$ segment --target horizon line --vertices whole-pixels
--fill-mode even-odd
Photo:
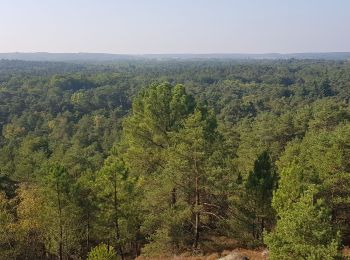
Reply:
[[[4,52],[0,52],[0,54],[97,54],[120,55],[136,55],[134,56],[141,55],[258,55],[279,54],[283,55],[296,54],[313,54],[336,53],[350,53],[350,49],[349,51],[316,51],[294,52],[203,52],[199,53],[193,52],[173,52],[159,53],[155,52],[143,53],[124,53],[102,52],[60,52],[38,51],[20,51]]]

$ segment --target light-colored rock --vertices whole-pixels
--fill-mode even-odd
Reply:
[[[246,256],[240,254],[236,252],[233,252],[228,255],[224,257],[217,259],[220,260],[248,260],[250,259]]]
[[[262,251],[261,255],[266,258],[267,256],[268,258],[269,253],[270,252],[266,249]]]

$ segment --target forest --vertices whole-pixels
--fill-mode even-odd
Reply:
[[[350,243],[350,61],[314,60],[251,60],[207,59],[169,60],[146,59],[88,63],[45,62],[10,60],[0,60],[0,259],[86,259],[93,260],[170,258],[175,255],[204,256],[239,247],[249,249],[267,249],[269,259],[345,259],[344,251]]]

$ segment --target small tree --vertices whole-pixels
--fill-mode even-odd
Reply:
[[[140,233],[141,213],[139,186],[140,184],[138,178],[130,176],[129,171],[121,157],[118,157],[117,149],[112,149],[112,154],[106,159],[104,164],[97,176],[96,181],[96,190],[99,212],[97,216],[99,220],[96,227],[100,236],[104,238],[104,241],[111,240],[118,255],[121,259],[124,259],[124,253],[135,248],[135,255],[139,254]]]
[[[102,244],[99,245],[95,247],[89,252],[88,256],[88,260],[116,260],[117,258],[116,252],[112,246],[108,246],[102,243]]]
[[[4,193],[0,192],[0,259],[12,259],[16,258],[16,251],[14,245],[15,239],[14,241],[15,236],[13,228],[15,219],[10,209],[10,202],[6,197]]]
[[[272,163],[268,152],[264,150],[258,157],[254,164],[254,169],[250,173],[247,180],[246,185],[246,196],[250,203],[246,204],[251,206],[252,229],[253,237],[258,240],[262,240],[262,235],[265,227],[267,223],[266,222],[270,223],[274,218],[274,212],[271,206],[272,195],[277,183],[277,176]]]
[[[80,210],[72,197],[72,189],[75,183],[75,181],[69,173],[66,168],[58,164],[50,166],[49,172],[45,177],[46,182],[41,192],[46,195],[44,197],[45,200],[43,208],[45,231],[44,229],[47,249],[50,253],[58,254],[58,259],[64,259],[69,255],[76,255],[80,254],[79,242],[81,238],[82,225],[81,220]]]
[[[314,196],[316,191],[312,186],[300,197],[301,198],[290,207],[278,213],[280,218],[274,231],[264,237],[270,251],[270,259],[326,259],[333,259],[338,256],[338,247],[340,242],[339,233],[334,232],[331,222],[331,216],[329,211],[324,205],[323,201],[319,199],[315,201]]]

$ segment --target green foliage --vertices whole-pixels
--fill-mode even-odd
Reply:
[[[349,170],[347,158],[349,158],[349,124],[340,123],[338,126],[320,130],[313,130],[307,133],[303,140],[294,142],[289,145],[278,163],[281,170],[279,187],[274,195],[273,204],[279,218],[275,230],[269,236],[266,241],[271,250],[271,255],[277,259],[283,255],[290,255],[296,257],[307,257],[311,259],[333,259],[338,253],[340,233],[346,243],[349,232],[348,220],[349,216],[344,209],[349,208]],[[337,235],[336,230],[340,231]]]
[[[335,259],[339,254],[338,250],[340,242],[340,234],[335,232],[332,225],[330,212],[320,199],[315,201],[315,191],[311,187],[302,194],[300,198],[293,203],[290,207],[278,212],[279,220],[274,231],[269,234],[264,238],[270,250],[270,259]]]
[[[210,111],[203,108],[197,110],[185,120],[183,128],[177,133],[171,134],[172,143],[176,144],[168,150],[167,164],[164,171],[169,175],[169,180],[172,180],[174,189],[176,192],[176,201],[174,207],[177,209],[188,210],[192,213],[187,218],[182,220],[182,226],[192,226],[193,237],[189,237],[190,241],[192,240],[193,246],[197,248],[200,241],[202,226],[217,222],[222,217],[220,214],[221,205],[213,200],[213,196],[220,196],[220,192],[214,184],[227,177],[225,171],[224,154],[215,158],[215,153],[220,153],[219,146],[220,148],[221,137],[217,131],[215,119]],[[184,238],[185,230],[182,235],[182,241]],[[179,216],[184,215],[180,213]]]
[[[99,245],[95,247],[89,252],[87,260],[114,260],[118,259],[115,252],[114,248],[110,246],[108,246],[104,244],[99,244]]]
[[[174,248],[173,238],[168,234],[169,230],[165,228],[166,229],[157,229],[157,231],[149,237],[150,242],[143,247],[142,251],[142,255],[146,256],[147,257],[168,256],[168,257],[177,252],[176,248]]]
[[[18,220],[15,225],[17,237],[17,241],[19,250],[19,258],[25,256],[32,259],[40,258],[43,253],[43,249],[47,246],[47,241],[53,238],[50,232],[50,226],[53,223],[48,221],[47,211],[44,209],[47,202],[45,199],[41,189],[34,185],[22,184],[17,190],[18,204],[16,208],[16,213]],[[32,240],[34,236],[36,240]]]
[[[349,124],[344,124],[340,123],[337,127],[326,130],[310,131],[301,142],[294,142],[289,145],[278,163],[279,166],[282,170],[279,188],[274,197],[274,206],[277,211],[281,211],[291,206],[308,187],[310,185],[317,185],[319,192],[318,196],[322,198],[332,213],[333,224],[340,230],[346,240],[350,231],[349,222],[350,216],[344,209],[349,208],[349,204],[350,192],[348,186],[350,182],[349,171],[350,173],[349,162],[350,150],[348,149],[350,142],[350,132]],[[288,166],[290,161],[295,161],[292,165]]]
[[[262,230],[271,231],[266,240],[273,253],[283,259],[289,258],[286,251],[317,259],[335,256],[340,238],[345,246],[350,244],[350,173],[349,126],[350,114],[349,97],[350,67],[348,62],[304,60],[261,61],[201,60],[122,61],[111,64],[69,64],[44,62],[0,61],[0,220],[0,258],[36,259],[43,258],[86,259],[91,247],[99,243],[111,244],[120,258],[137,256],[141,253],[148,256],[180,254],[184,251],[206,253],[208,243],[213,245],[217,237],[225,236],[236,239],[242,245],[262,245]],[[277,171],[280,179],[275,192]],[[307,200],[312,192],[313,202]]]
[[[232,195],[230,199],[231,207],[234,213],[228,222],[233,232],[235,232],[233,235],[249,246],[253,246],[262,245],[263,239],[263,232],[267,230],[271,230],[275,222],[275,211],[271,206],[272,196],[277,184],[277,175],[275,169],[268,152],[264,150],[254,162],[254,169],[249,174],[245,183],[238,183],[239,192]]]
[[[109,240],[113,243],[119,255],[123,256],[123,248],[128,243],[138,243],[137,236],[139,229],[139,225],[142,212],[141,208],[138,204],[141,199],[138,184],[139,186],[139,181],[136,177],[131,177],[127,169],[123,160],[114,154],[107,158],[104,165],[98,174],[95,185],[95,189],[97,196],[98,207],[99,211],[97,217],[100,221],[96,227],[99,233],[99,237]]]
[[[298,201],[301,195],[307,189],[308,185],[307,181],[304,179],[305,177],[303,173],[303,168],[299,167],[292,162],[289,167],[283,168],[280,174],[280,179],[278,185],[279,186],[273,197],[273,206],[277,212],[281,212],[289,208],[297,201]]]
[[[1,247],[0,254],[0,258],[5,259],[11,259],[15,258],[17,254],[15,246],[15,234],[14,225],[15,217],[13,213],[11,211],[11,207],[10,202],[3,193],[0,193],[0,249]]]
[[[268,152],[265,151],[261,154],[260,154],[254,164],[254,169],[249,175],[246,182],[246,188],[248,193],[252,193],[256,198],[258,203],[262,208],[264,205],[268,205],[272,198],[272,193],[276,185],[277,181],[277,177],[273,166]]]
[[[47,247],[49,251],[58,255],[78,255],[81,249],[79,245],[81,225],[80,218],[80,210],[73,197],[72,196],[74,181],[64,166],[56,164],[49,168],[49,172],[46,178],[45,186],[43,186],[43,192],[45,192],[45,200],[46,202],[43,209],[45,217],[46,239],[48,240]]]

